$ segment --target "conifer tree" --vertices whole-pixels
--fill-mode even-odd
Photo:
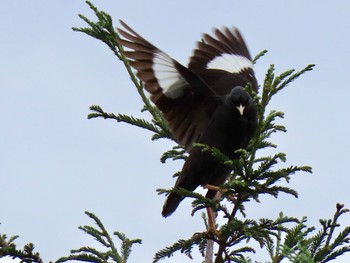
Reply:
[[[247,217],[244,206],[248,202],[260,202],[260,196],[269,195],[277,198],[281,193],[298,197],[297,191],[280,183],[290,181],[292,177],[301,172],[311,173],[311,167],[298,165],[284,166],[287,154],[278,152],[270,156],[263,156],[259,150],[278,147],[270,140],[273,134],[286,131],[285,127],[277,122],[284,116],[283,112],[275,110],[267,111],[267,107],[274,96],[303,74],[313,69],[314,65],[309,65],[299,71],[291,70],[276,74],[274,65],[270,65],[257,95],[248,85],[245,89],[253,96],[258,106],[258,129],[247,149],[236,151],[238,157],[232,160],[215,148],[200,144],[193,145],[210,153],[233,170],[226,183],[218,187],[219,197],[212,200],[198,193],[180,189],[158,189],[159,194],[175,193],[193,199],[193,214],[202,212],[204,230],[189,237],[182,239],[155,253],[153,263],[167,258],[178,252],[192,258],[193,249],[198,249],[203,256],[202,260],[194,259],[194,262],[237,262],[241,263],[256,262],[251,259],[252,253],[257,251],[251,244],[254,240],[269,254],[271,263],[277,263],[286,258],[293,262],[302,262],[311,263],[332,261],[350,250],[350,226],[340,227],[339,218],[350,211],[341,204],[337,204],[333,219],[320,219],[320,227],[307,226],[306,216],[300,219],[280,213],[277,219],[264,218],[254,220]],[[100,106],[94,105],[90,107],[91,112],[87,118],[98,118],[111,119],[145,129],[152,133],[152,140],[166,139],[175,141],[166,123],[158,109],[149,101],[141,83],[134,74],[123,54],[123,48],[116,42],[119,37],[113,26],[111,16],[99,10],[91,2],[86,1],[98,19],[95,23],[83,15],[79,15],[89,26],[85,28],[73,28],[73,30],[84,33],[104,42],[124,65],[131,80],[142,100],[141,110],[150,113],[151,121],[125,114],[106,113]],[[71,255],[60,258],[55,262],[65,262],[71,260],[89,262],[127,262],[133,245],[142,243],[140,239],[128,239],[124,233],[114,232],[111,236],[99,218],[91,212],[85,212],[98,227],[84,226],[78,228],[94,238],[105,250],[85,246],[71,251]],[[17,249],[15,242],[17,236],[9,238],[5,235],[0,235],[0,257],[7,256],[20,259],[24,262],[42,262],[39,254],[34,251],[34,247],[30,242],[22,249]],[[161,156],[161,162],[186,158],[186,153],[181,145],[176,145]],[[203,211],[209,206],[221,220],[214,231],[208,227],[208,220]],[[254,63],[267,52],[263,51],[254,58]],[[121,246],[118,250],[113,237],[117,237]]]

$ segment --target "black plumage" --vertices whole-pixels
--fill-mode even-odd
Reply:
[[[184,147],[189,154],[174,187],[180,187],[193,191],[200,185],[208,184],[217,186],[224,183],[231,170],[209,153],[202,152],[200,148],[191,146],[196,142],[217,148],[233,159],[235,150],[246,147],[254,133],[257,125],[257,107],[252,98],[243,88],[249,82],[257,92],[257,82],[254,75],[252,59],[241,35],[236,28],[214,29],[215,38],[205,33],[202,40],[198,42],[190,61],[188,67],[184,67],[165,53],[144,39],[126,24],[120,21],[124,29],[117,29],[123,38],[118,40],[121,45],[131,50],[123,52],[130,60],[130,65],[137,70],[137,76],[143,81],[145,89],[151,94],[151,99],[160,110],[167,121],[175,140]],[[171,193],[164,204],[162,214],[165,218],[174,212],[184,197]],[[208,190],[206,197],[214,198],[216,191]]]

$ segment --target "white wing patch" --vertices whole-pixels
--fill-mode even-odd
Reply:
[[[173,99],[177,98],[182,96],[186,87],[187,83],[183,77],[179,73],[176,69],[175,65],[172,59],[168,55],[161,51],[158,51],[152,55],[154,55],[152,62],[153,62],[152,68],[156,78],[166,97]]]
[[[253,68],[253,62],[249,59],[243,56],[239,55],[229,54],[225,53],[220,56],[216,57],[207,64],[207,69],[217,69],[226,71],[232,73],[239,73],[245,69]]]

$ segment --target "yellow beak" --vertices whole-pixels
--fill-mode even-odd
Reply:
[[[240,115],[243,115],[245,107],[245,105],[244,107],[241,103],[239,106],[236,106],[237,110],[239,111]]]

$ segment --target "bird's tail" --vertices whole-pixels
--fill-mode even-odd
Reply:
[[[177,194],[171,193],[168,197],[163,207],[162,214],[163,217],[167,217],[171,215],[177,208],[180,203],[184,198],[181,196]]]

